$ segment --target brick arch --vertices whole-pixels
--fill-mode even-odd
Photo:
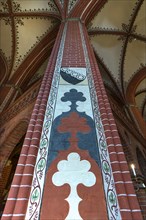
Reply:
[[[136,90],[141,81],[145,78],[146,78],[146,67],[143,68],[137,72],[131,80],[127,88],[126,95],[127,102],[129,103],[129,106],[138,123],[139,127],[141,130],[144,137],[146,138],[146,124],[139,110],[136,105],[135,96]]]

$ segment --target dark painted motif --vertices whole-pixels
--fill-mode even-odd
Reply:
[[[100,162],[96,135],[95,131],[95,127],[93,119],[84,112],[78,112],[77,109],[78,105],[77,104],[78,101],[83,102],[85,102],[86,98],[84,97],[82,92],[78,92],[76,89],[72,89],[68,92],[64,93],[64,95],[61,99],[62,103],[63,102],[71,101],[70,110],[67,112],[63,112],[62,114],[55,118],[55,119],[52,126],[49,145],[50,145],[49,149],[48,162],[47,167],[49,167],[52,162],[57,156],[60,151],[64,150],[68,150],[70,146],[70,142],[69,142],[71,135],[71,130],[69,129],[72,129],[73,123],[75,123],[76,131],[76,136],[78,140],[78,145],[79,149],[84,150],[88,150],[88,151],[90,155],[97,163],[100,168]],[[80,128],[81,120],[85,120],[89,129],[85,132],[80,132],[82,131],[77,128]],[[61,123],[63,123],[63,120],[66,120],[66,124],[68,124],[68,130],[66,129],[63,133],[63,131],[59,129]],[[77,118],[78,116],[78,120],[74,120]],[[72,117],[72,120],[68,120],[71,119]]]
[[[82,74],[73,70],[72,70],[68,68],[61,68],[61,69],[60,73],[63,79],[67,82],[71,84],[75,85],[85,80],[86,76],[82,73]]]

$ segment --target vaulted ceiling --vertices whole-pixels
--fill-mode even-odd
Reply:
[[[120,96],[124,103],[131,105],[136,105],[139,109],[145,120],[146,120],[146,1],[140,0],[120,0],[116,1],[114,0],[110,0],[105,3],[104,7],[100,10],[92,20],[88,26],[88,32],[90,36],[91,43],[94,49],[96,56],[97,60],[104,75],[104,81],[106,85],[116,93]]]
[[[60,0],[0,0],[0,55],[0,92],[1,96],[0,105],[0,112],[2,112],[20,96],[37,80],[42,76],[45,70],[61,21],[68,17],[75,17],[78,10],[81,11],[81,20],[84,20],[87,27],[91,43],[93,47],[99,67],[101,71],[106,87],[125,105],[133,105],[137,106],[143,117],[146,121],[146,0]],[[88,7],[90,9],[87,14]]]

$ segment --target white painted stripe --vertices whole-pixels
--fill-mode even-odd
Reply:
[[[111,164],[122,163],[127,163],[127,161],[115,161],[111,162]]]
[[[40,148],[36,145],[31,144],[30,147],[33,148],[38,148],[36,149]]]
[[[34,165],[30,164],[17,164],[20,166],[30,166],[34,167]]]
[[[41,133],[41,131],[37,130],[35,130],[34,133]]]
[[[107,137],[106,140],[111,139],[113,139],[113,137]]]
[[[108,154],[124,154],[124,152],[111,152]]]
[[[23,188],[27,187],[31,187],[31,185],[11,185],[11,187],[17,187],[15,188],[20,187],[22,188],[25,187]]]
[[[117,132],[117,130],[105,130],[107,129],[103,130],[106,132],[110,131],[111,132]]]
[[[110,147],[114,147],[116,145],[112,144],[110,144],[106,146]]]
[[[10,198],[6,199],[9,200],[13,201],[14,199],[14,201],[18,200],[19,201],[24,201],[29,199],[27,198]]]
[[[120,209],[121,212],[141,212],[141,210],[139,209],[134,209],[136,210],[132,209],[134,210],[126,209]]]
[[[114,171],[113,174],[120,173],[129,173],[129,171]]]
[[[119,140],[119,136],[115,136],[111,137],[107,137],[106,140],[109,139],[114,139],[118,138]],[[113,145],[116,146],[123,146],[120,144],[116,144],[118,145]]]
[[[33,176],[33,174],[17,174],[16,172],[15,176]]]
[[[118,197],[123,196],[127,196],[136,197],[136,195],[134,194],[118,194],[117,193]]]
[[[127,194],[117,194],[118,197],[123,196],[127,196]]]
[[[109,126],[109,123],[105,124],[102,125],[104,126]],[[116,126],[116,124],[110,124],[110,126]],[[104,120],[103,118],[102,122]]]
[[[132,181],[124,181],[126,182],[122,181],[118,181],[114,183],[117,184],[132,184]]]
[[[20,154],[20,156],[31,156],[29,157],[33,156],[31,157],[36,157],[36,155],[28,154]]]
[[[25,216],[25,214],[3,214],[2,217],[14,216],[16,217],[19,216],[17,217],[21,216]]]
[[[32,140],[40,140],[40,138],[33,137]]]

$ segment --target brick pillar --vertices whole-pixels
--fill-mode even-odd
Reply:
[[[53,50],[51,54],[47,68],[43,78],[39,92],[32,114],[26,135],[20,156],[14,177],[5,208],[2,218],[3,220],[6,219],[24,219],[25,214],[31,187],[33,174],[39,145],[42,128],[45,111],[52,81],[52,79],[56,62],[56,59],[64,25],[62,24],[59,31]]]
[[[76,194],[76,198],[78,191],[83,201],[79,207],[78,200],[75,205],[76,216],[82,215],[84,219],[101,219],[104,213],[104,219],[107,219],[107,212],[110,219],[141,220],[142,217],[131,180],[130,175],[115,123],[95,57],[90,45],[85,26],[76,18],[69,18],[61,27],[54,47],[49,62],[32,115],[24,143],[4,213],[2,219],[39,219],[40,214],[42,219],[46,216],[53,216],[57,219],[66,218],[70,205],[66,205],[66,199],[69,192],[68,188],[63,188],[63,191],[59,190],[53,181],[53,177],[58,168],[57,163],[59,164],[61,160],[65,161],[67,157],[73,153],[86,163],[85,171],[89,168],[91,176],[90,187],[79,186]],[[56,149],[50,148],[53,146],[52,137],[55,139],[60,138]],[[81,105],[83,109],[77,110],[80,105],[78,102],[86,102],[91,106],[90,111],[86,105]],[[69,101],[73,104],[66,106],[71,110],[64,110],[65,101]],[[92,141],[92,137],[94,137],[93,152],[88,145]],[[70,134],[70,139],[64,136],[65,131]],[[90,140],[86,138],[90,131]],[[80,134],[75,131],[76,124],[78,124],[76,128]],[[95,158],[93,157],[99,153],[99,157]],[[102,202],[101,211],[97,206],[101,205]],[[81,170],[76,166],[77,172]],[[89,203],[85,203],[87,198]],[[74,124],[73,116],[76,121]],[[82,132],[85,138],[83,140]],[[81,181],[83,184],[85,179]],[[97,198],[100,194],[100,199]]]

